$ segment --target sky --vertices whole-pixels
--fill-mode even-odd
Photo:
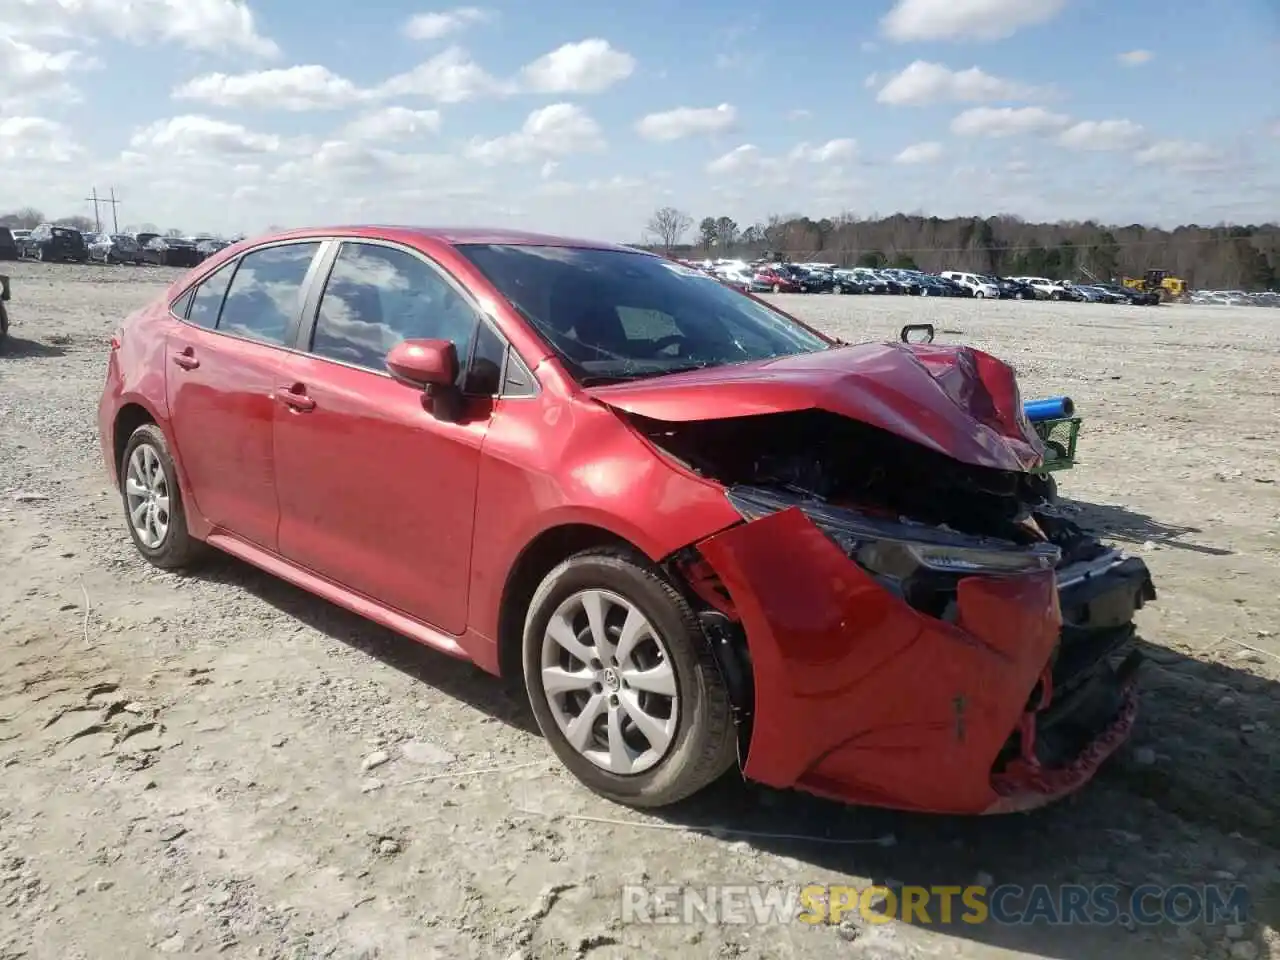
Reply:
[[[0,209],[34,206],[52,217],[94,213],[89,191],[116,192],[119,224],[229,235],[268,228],[355,222],[499,226],[636,243],[655,209],[671,205],[694,218],[728,215],[744,226],[776,214],[884,216],[896,212],[1161,225],[1280,221],[1280,3],[1267,0],[867,0],[799,6],[761,0],[495,3],[483,6],[439,7],[397,0],[0,0]]]

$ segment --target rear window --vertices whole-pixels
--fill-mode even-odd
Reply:
[[[67,237],[80,236],[80,232],[69,228],[55,227],[51,229],[54,236]]]

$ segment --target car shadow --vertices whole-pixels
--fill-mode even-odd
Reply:
[[[1064,498],[1059,503],[1083,527],[1090,531],[1127,544],[1142,545],[1148,543],[1213,556],[1230,556],[1234,550],[1188,541],[1184,537],[1204,532],[1198,527],[1166,524],[1149,516],[1118,505],[1098,504]]]
[[[289,616],[332,639],[369,655],[412,678],[526,733],[540,735],[527,699],[510,695],[510,690],[503,682],[471,664],[409,639],[228,555],[216,553],[188,575],[194,578],[241,588]]]
[[[762,787],[733,772],[687,801],[642,815],[619,808],[615,818],[638,821],[640,828],[648,817],[718,837],[735,848],[788,858],[791,885],[826,883],[878,884],[893,889],[1009,885],[1016,891],[1007,903],[1017,909],[1026,904],[1026,893],[1041,884],[1056,895],[1065,884],[1116,885],[1123,893],[1141,884],[1216,886],[1228,897],[1238,881],[1249,890],[1248,938],[1280,923],[1280,864],[1280,756],[1273,733],[1280,729],[1280,661],[1255,651],[1249,661],[1257,670],[1191,657],[1149,640],[1137,641],[1148,661],[1138,675],[1143,701],[1132,741],[1105,764],[1095,780],[1075,795],[1033,813],[978,817],[913,814],[827,801],[800,792]],[[243,589],[304,624],[525,733],[539,733],[525,697],[477,668],[406,639],[229,556],[217,555],[192,575]],[[939,914],[937,898],[906,922],[974,944],[1065,960],[1088,960],[1114,952],[1116,930],[1090,924],[969,922],[958,898],[948,919]],[[1125,958],[1155,958],[1212,953],[1223,932],[1195,927],[1192,940],[1168,924],[1136,931],[1126,942]],[[1160,530],[1175,538],[1197,530],[1169,526],[1119,508],[1072,502],[1105,534],[1118,539],[1110,519],[1143,543]],[[743,875],[718,878],[730,884],[754,883],[758,872],[744,860]]]
[[[0,342],[0,359],[21,359],[41,357],[61,357],[66,355],[66,350],[59,346],[16,337],[11,327],[7,338]]]

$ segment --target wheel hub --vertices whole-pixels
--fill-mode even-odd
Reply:
[[[597,766],[616,775],[638,775],[658,764],[673,746],[679,715],[679,693],[671,657],[663,638],[636,605],[621,595],[602,588],[586,588],[566,598],[551,616],[544,633],[540,659],[543,695],[555,722],[571,748]]]

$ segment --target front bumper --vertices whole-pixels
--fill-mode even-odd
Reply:
[[[1060,571],[1047,570],[1010,576],[969,576],[959,580],[955,618],[946,620],[919,611],[881,586],[795,507],[733,527],[696,545],[718,577],[745,632],[755,682],[750,742],[743,771],[748,778],[774,787],[799,789],[845,802],[937,813],[974,814],[1034,809],[1081,788],[1130,734],[1136,711],[1132,659],[1118,668],[1111,663],[1132,637],[1132,612],[1155,593],[1140,559],[1096,561]]]

